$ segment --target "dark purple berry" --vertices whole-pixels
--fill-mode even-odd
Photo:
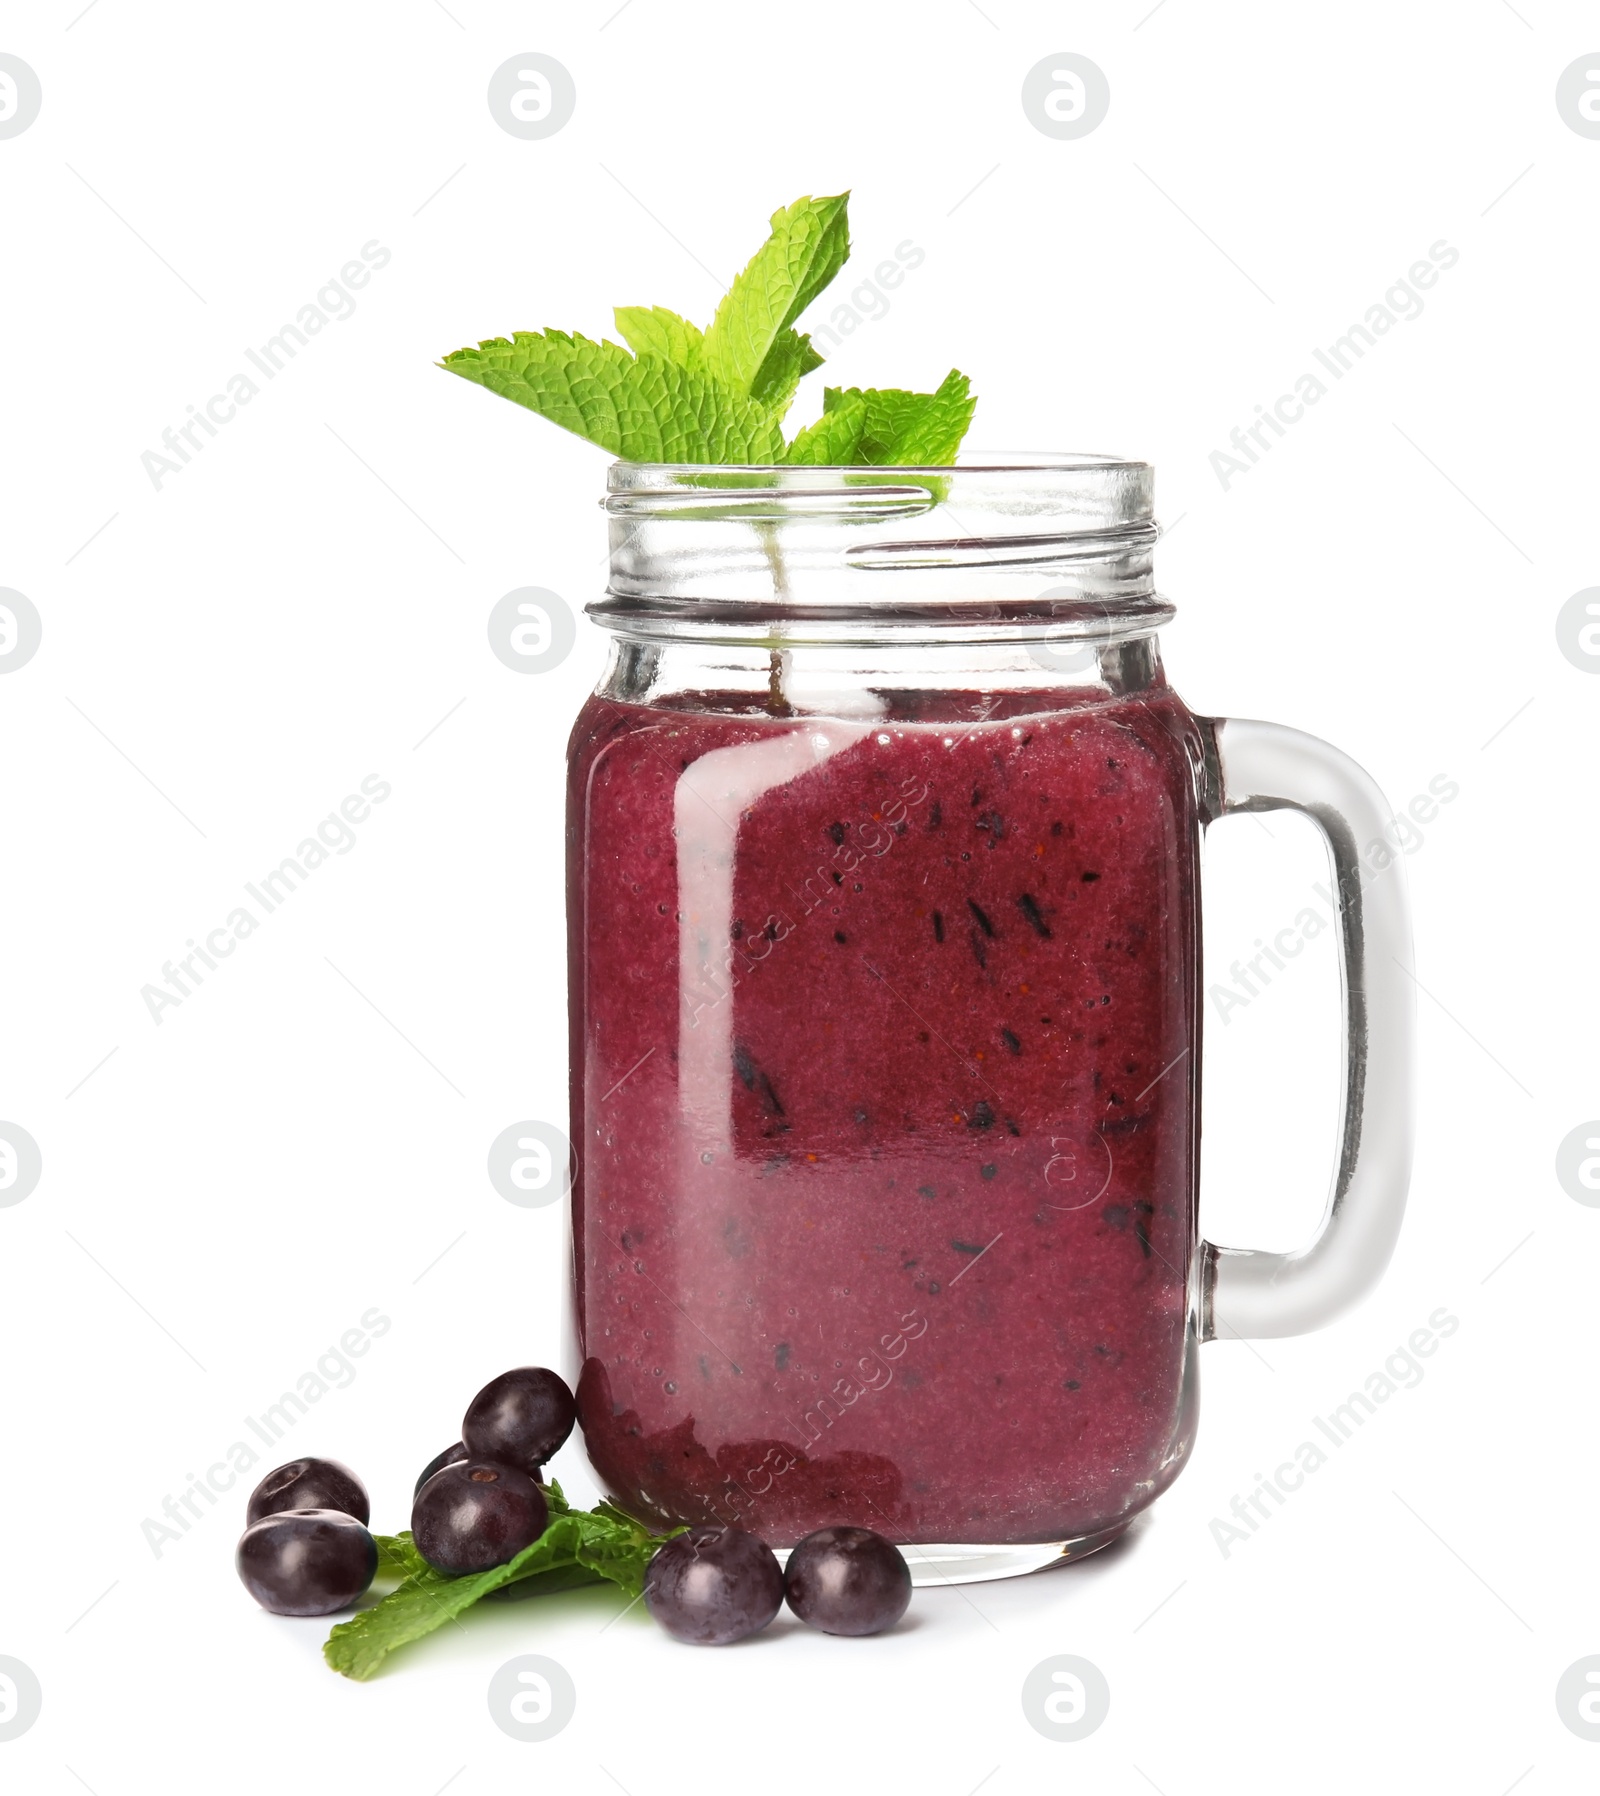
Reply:
[[[909,1604],[912,1586],[909,1570],[900,1552],[884,1537],[863,1527],[835,1526],[812,1532],[791,1551],[785,1573],[785,1595],[790,1608],[806,1624],[835,1635],[862,1636],[883,1632],[901,1619]]]
[[[571,1390],[557,1374],[544,1368],[518,1368],[502,1374],[484,1387],[471,1402],[462,1425],[462,1439],[469,1453],[535,1474],[569,1436],[577,1413]]]
[[[272,1613],[295,1616],[322,1616],[347,1607],[369,1587],[377,1570],[377,1545],[365,1526],[347,1513],[326,1509],[298,1509],[274,1512],[250,1524],[239,1541],[235,1560],[240,1578],[257,1602]]]
[[[414,1496],[419,1492],[424,1484],[438,1471],[447,1465],[461,1462],[469,1456],[463,1443],[458,1442],[442,1452],[429,1462],[418,1477],[414,1486]]]
[[[325,1509],[341,1512],[366,1525],[370,1519],[370,1506],[367,1492],[358,1477],[342,1463],[332,1459],[302,1458],[278,1467],[265,1476],[252,1493],[247,1508],[247,1525],[273,1514],[293,1510]]]
[[[760,1538],[738,1526],[700,1525],[664,1543],[654,1554],[645,1572],[644,1601],[654,1618],[677,1639],[692,1643],[721,1645],[738,1641],[768,1626],[781,1606],[784,1593],[783,1575],[773,1553]]]
[[[516,1468],[475,1457],[443,1467],[417,1492],[411,1518],[414,1543],[421,1556],[437,1570],[455,1575],[481,1571],[506,1563],[543,1534],[549,1520],[545,1496],[533,1479]]]

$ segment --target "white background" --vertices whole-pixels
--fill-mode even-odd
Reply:
[[[1592,8],[1550,0],[1340,4],[983,0],[787,8],[578,0],[561,9],[470,0],[258,5],[10,0],[0,39],[43,83],[38,122],[0,145],[5,307],[0,580],[38,607],[43,647],[0,685],[0,834],[5,856],[0,1112],[42,1145],[40,1186],[0,1216],[0,1369],[6,1401],[0,1647],[42,1680],[43,1717],[0,1751],[8,1790],[476,1790],[877,1789],[1122,1792],[1443,1787],[1484,1796],[1593,1789],[1600,1758],[1556,1713],[1558,1675],[1599,1648],[1592,1300],[1600,1218],[1557,1183],[1557,1144],[1600,1110],[1593,1055],[1595,678],[1558,651],[1556,611],[1596,575],[1593,331],[1600,145],[1562,123],[1554,84],[1600,37]],[[781,1622],[748,1648],[693,1652],[597,1591],[479,1613],[357,1687],[321,1666],[323,1628],[257,1612],[230,1567],[243,1486],[155,1557],[140,1528],[374,1305],[393,1326],[291,1436],[362,1471],[384,1529],[404,1525],[411,1481],[490,1373],[559,1353],[560,1213],[508,1206],[484,1174],[489,1140],[519,1118],[565,1119],[560,779],[564,735],[604,653],[590,623],[559,670],[524,678],[489,654],[486,613],[512,586],[548,586],[578,609],[603,586],[602,453],[434,369],[444,350],[516,327],[607,331],[616,302],[662,303],[704,320],[779,203],[849,186],[860,274],[911,238],[927,260],[829,363],[832,381],[930,386],[956,361],[981,394],[974,445],[1120,451],[1157,464],[1170,674],[1196,710],[1278,718],[1338,741],[1402,804],[1443,774],[1461,788],[1411,857],[1422,1057],[1418,1175],[1397,1259],[1375,1297],[1315,1338],[1208,1346],[1195,1460],[1130,1543],[1075,1571],[918,1598],[894,1636],[842,1643]],[[1235,1244],[1290,1246],[1314,1225],[1333,1152],[1336,986],[1328,955],[1311,951],[1225,1024],[1208,1010],[1206,1232]],[[1296,914],[1323,866],[1303,827],[1235,820],[1214,832],[1207,927],[1213,977]],[[139,992],[372,773],[394,789],[331,862],[158,1027]],[[1207,460],[1442,238],[1460,261],[1303,421],[1226,491]],[[1460,1329],[1330,1462],[1225,1558],[1210,1526],[1442,1305]],[[139,462],[374,238],[393,259],[323,334],[157,491]],[[507,1739],[484,1702],[495,1668],[527,1650],[558,1657],[578,1684],[576,1720],[546,1745]],[[1110,1719],[1081,1744],[1045,1741],[1023,1716],[1022,1678],[1053,1653],[1087,1656],[1110,1680]],[[529,49],[559,58],[578,86],[573,121],[544,142],[510,137],[484,102],[491,71]],[[1018,98],[1028,69],[1068,49],[1106,70],[1110,116],[1077,142],[1036,131]]]

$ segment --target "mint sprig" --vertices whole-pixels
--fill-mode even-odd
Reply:
[[[965,376],[953,369],[933,394],[896,389],[825,389],[823,416],[786,443],[781,426],[803,378],[824,362],[796,322],[837,274],[849,255],[848,194],[801,199],[773,214],[769,238],[737,276],[704,331],[666,307],[617,307],[614,325],[627,346],[554,330],[515,333],[447,354],[439,366],[520,404],[627,460],[711,464],[868,465],[951,465],[977,404]]]
[[[361,1682],[375,1676],[391,1653],[446,1625],[489,1594],[514,1583],[551,1591],[610,1581],[635,1598],[642,1592],[645,1567],[662,1540],[608,1502],[591,1511],[570,1509],[557,1483],[546,1487],[551,1519],[543,1535],[506,1564],[475,1575],[451,1576],[429,1566],[417,1551],[409,1531],[396,1536],[378,1536],[380,1576],[401,1576],[399,1586],[371,1607],[334,1627],[323,1649],[329,1667]]]

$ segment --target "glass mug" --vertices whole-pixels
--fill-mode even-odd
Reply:
[[[900,1544],[918,1581],[998,1577],[1079,1556],[1111,1542],[1177,1476],[1195,1438],[1199,1342],[1317,1328],[1372,1285],[1393,1251],[1410,1168],[1412,1026],[1408,923],[1399,864],[1364,882],[1361,847],[1384,838],[1391,813],[1370,779],[1339,750],[1276,724],[1195,717],[1164,680],[1155,631],[1173,610],[1153,589],[1152,470],[1105,457],[1018,458],[951,469],[717,468],[615,464],[609,478],[611,582],[590,613],[614,633],[608,667],[571,736],[568,831],[574,1256],[580,1417],[591,1464],[614,1499],[651,1523],[740,1522],[779,1549],[830,1523],[867,1525]],[[1314,1241],[1292,1254],[1218,1248],[1197,1236],[1201,1011],[1199,833],[1217,815],[1284,806],[1315,819],[1334,862],[1345,1003],[1341,1147],[1327,1212]]]

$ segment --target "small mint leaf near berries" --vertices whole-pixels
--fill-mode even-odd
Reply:
[[[793,1612],[808,1625],[834,1635],[861,1636],[876,1634],[894,1626],[906,1612],[911,1596],[911,1578],[903,1556],[887,1539],[873,1531],[860,1527],[834,1526],[809,1534],[791,1551],[784,1575],[786,1601]]]
[[[247,1507],[247,1524],[252,1524],[269,1515],[290,1510],[328,1509],[342,1512],[364,1525],[371,1519],[369,1497],[360,1479],[346,1466],[335,1460],[308,1457],[289,1462],[267,1473],[250,1496]]]
[[[515,1368],[496,1377],[474,1397],[463,1419],[462,1438],[466,1451],[474,1457],[511,1465],[533,1475],[560,1447],[571,1433],[577,1413],[572,1391],[556,1373],[545,1368]]]
[[[393,1652],[442,1627],[499,1590],[525,1586],[540,1590],[565,1590],[577,1583],[612,1583],[630,1600],[641,1595],[646,1568],[661,1539],[610,1503],[601,1503],[594,1512],[570,1509],[557,1483],[544,1487],[551,1520],[541,1537],[507,1564],[467,1576],[451,1576],[423,1562],[408,1534],[385,1540],[385,1564],[407,1572],[403,1582],[381,1600],[334,1627],[322,1651],[330,1668],[354,1680],[374,1677]]]
[[[325,1509],[302,1509],[270,1513],[248,1527],[237,1545],[236,1566],[241,1580],[260,1606],[275,1614],[291,1616],[322,1616],[350,1606],[371,1585],[379,1563],[378,1545],[362,1523],[346,1513]]]
[[[507,1564],[543,1534],[550,1518],[546,1498],[533,1478],[517,1468],[476,1458],[445,1466],[424,1485],[414,1500],[411,1532],[416,1549],[431,1568],[453,1576],[464,1576]]]
[[[651,1560],[645,1575],[644,1602],[655,1620],[674,1637],[691,1644],[728,1645],[764,1629],[777,1614],[784,1597],[784,1576],[770,1547],[742,1527],[713,1525],[694,1527],[661,1545]]]
[[[416,1550],[409,1529],[397,1536],[373,1535],[379,1556],[376,1576],[388,1579],[405,1580],[426,1569],[426,1563]]]

